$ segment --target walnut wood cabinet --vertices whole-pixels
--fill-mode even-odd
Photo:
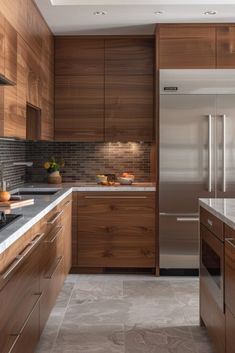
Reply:
[[[190,24],[166,24],[157,26],[158,50],[158,65],[160,69],[191,69],[230,68],[235,68],[235,26],[227,24],[212,24],[208,25],[202,24],[198,24],[194,25]]]
[[[34,226],[13,245],[0,255],[0,303],[1,307],[0,318],[0,351],[4,353],[33,353],[41,333],[63,283],[65,277],[70,269],[70,262],[71,258],[68,248],[71,248],[71,227],[68,226],[71,222],[71,196],[68,196],[38,223]]]
[[[153,108],[154,82],[153,78],[154,46],[153,38],[119,38],[101,39],[72,37],[57,37],[55,44],[55,140],[91,141],[119,141],[154,140],[154,113]]]
[[[16,88],[0,87],[0,137],[28,138],[26,120],[32,118],[27,116],[27,112],[26,105],[28,104],[40,111],[39,132],[38,139],[45,140],[53,140],[54,134],[54,39],[52,34],[45,21],[42,17],[33,0],[26,0],[10,1],[0,0],[0,79],[2,75],[16,84]]]
[[[16,57],[17,47],[17,33],[15,30],[5,17],[0,13],[0,62],[1,60],[0,67],[0,80],[3,79],[7,80],[10,84],[16,84],[17,78],[17,61]]]
[[[91,192],[87,193],[78,193],[78,205],[77,256],[77,266],[81,268],[87,267],[100,268],[112,267],[121,268],[154,268],[156,263],[155,240],[155,193],[147,192],[98,192],[94,193]]]

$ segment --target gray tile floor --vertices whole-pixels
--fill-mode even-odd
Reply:
[[[199,283],[197,278],[178,278],[166,277],[157,278],[148,276],[96,275],[69,275],[67,279],[51,314],[35,353],[214,353],[210,342],[204,329],[199,327]]]

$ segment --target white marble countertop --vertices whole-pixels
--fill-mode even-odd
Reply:
[[[34,225],[39,221],[58,204],[71,193],[75,191],[79,192],[100,191],[106,192],[107,191],[119,191],[131,192],[129,191],[137,192],[154,192],[156,189],[153,183],[135,183],[129,186],[110,186],[108,187],[99,185],[92,183],[65,183],[61,185],[43,184],[33,183],[35,184],[26,184],[18,189],[13,190],[10,192],[15,192],[18,190],[25,190],[33,188],[34,191],[39,191],[42,189],[58,189],[55,195],[28,195],[22,196],[22,200],[34,197],[34,204],[20,208],[12,209],[10,212],[14,214],[19,214],[23,216],[16,220],[1,230],[0,231],[0,254],[13,244],[17,240]],[[3,211],[9,212],[7,208],[2,208]]]
[[[230,198],[225,199],[213,198],[215,199],[210,198],[212,199],[199,199],[199,205],[204,208],[219,219],[232,228],[235,229],[235,199],[228,199]]]

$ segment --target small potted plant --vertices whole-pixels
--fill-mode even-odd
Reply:
[[[56,161],[56,160],[53,156],[50,160],[45,162],[43,166],[47,170],[48,174],[48,183],[51,184],[58,184],[62,183],[62,177],[60,173],[61,168],[64,167],[64,162],[63,160],[59,161]]]

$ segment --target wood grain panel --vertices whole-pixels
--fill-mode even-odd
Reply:
[[[154,193],[149,194],[141,193],[95,193],[97,194],[87,193],[78,196],[78,266],[89,267],[155,267],[155,204]]]
[[[222,26],[217,28],[217,67],[225,69],[228,68],[228,69],[235,68],[235,26]]]
[[[26,137],[26,105],[27,79],[27,48],[26,44],[22,38],[22,37],[18,35],[17,40],[17,121],[20,123],[16,125],[17,127],[17,134],[19,138],[25,139]]]
[[[5,58],[4,60],[5,52],[5,37],[4,22],[4,18],[2,14],[0,12],[0,73],[3,77],[5,74]]]
[[[5,19],[4,23],[5,35],[5,50],[4,54],[5,66],[5,77],[11,81],[15,83],[17,82],[17,33],[10,23]]]
[[[235,285],[235,236],[232,238],[229,237],[229,240],[225,240],[225,303],[226,305],[234,316],[235,316],[235,305],[234,301]],[[234,235],[234,231],[233,229],[233,233]]]
[[[207,328],[209,334],[212,340],[216,353],[225,353],[225,316],[216,303],[208,291],[203,278],[200,278],[200,316]]]
[[[105,88],[105,137],[106,141],[150,141],[154,139],[153,98],[153,76],[138,75],[140,76],[110,76],[106,77]]]
[[[107,39],[105,42],[105,75],[153,75],[154,49],[154,40],[150,38],[125,38],[120,39],[116,38],[117,39]]]
[[[200,68],[216,68],[216,32],[215,27],[211,26],[173,25],[162,25],[159,30],[159,66],[161,69]]]
[[[221,240],[223,241],[224,239],[224,227],[223,222],[219,219],[203,208],[201,206],[200,211],[200,222],[208,229],[214,234]]]
[[[55,136],[56,140],[69,141],[104,141],[104,76],[79,76],[61,77],[57,76],[55,84]]]
[[[75,76],[86,75],[84,76],[90,75],[94,76],[99,75],[104,75],[104,39],[93,39],[77,37],[57,37],[55,41],[55,75]]]
[[[232,353],[234,352],[235,342],[235,319],[234,315],[230,312],[228,308],[226,308],[226,353]]]

